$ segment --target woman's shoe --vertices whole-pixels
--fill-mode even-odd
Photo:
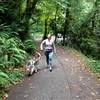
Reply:
[[[50,65],[49,71],[51,72],[52,71],[52,67]]]

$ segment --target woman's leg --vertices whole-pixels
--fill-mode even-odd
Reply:
[[[46,58],[46,62],[48,66],[49,64],[49,52],[46,51],[45,54]]]
[[[52,62],[53,56],[53,52],[50,52],[49,55],[49,62],[50,66],[52,66]]]
[[[52,62],[53,52],[50,52],[49,55],[49,70],[52,71]]]

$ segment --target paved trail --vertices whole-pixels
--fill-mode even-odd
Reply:
[[[80,59],[77,59],[77,57],[73,56],[70,52],[66,51],[62,48],[60,48],[58,47],[57,53],[54,60],[54,68],[52,72],[48,72],[50,71],[44,66],[46,66],[45,62],[45,58],[43,55],[42,57],[39,68],[42,69],[37,73],[35,74],[31,77],[30,78],[26,77],[23,82],[15,87],[10,91],[8,100],[100,100],[100,83],[88,72],[82,67],[80,63]]]

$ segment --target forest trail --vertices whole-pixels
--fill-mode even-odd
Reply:
[[[70,52],[66,50],[62,47],[57,47],[57,53],[54,57],[54,67],[52,72],[48,72],[50,71],[46,68],[45,58],[43,54],[42,53],[42,58],[40,62],[39,68],[41,69],[39,72],[28,78],[27,76],[22,83],[17,85],[18,86],[13,87],[9,94],[8,100],[100,100],[100,83],[95,79],[93,75],[91,75],[88,71],[84,70],[84,66],[83,68],[81,64],[81,59],[78,58]]]

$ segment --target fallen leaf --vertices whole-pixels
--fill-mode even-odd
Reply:
[[[68,59],[65,59],[65,61],[68,61]]]
[[[24,95],[25,98],[29,96],[30,95]]]
[[[36,87],[30,87],[32,89]]]
[[[69,87],[67,86],[64,88],[69,89]]]
[[[78,95],[75,97],[79,98],[81,96]]]
[[[91,92],[91,95],[95,96],[96,94],[93,92]]]

